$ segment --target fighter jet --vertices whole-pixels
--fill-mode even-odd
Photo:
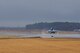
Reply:
[[[58,31],[53,29],[55,28],[50,27],[52,28],[48,30],[48,33],[53,34],[54,34]]]

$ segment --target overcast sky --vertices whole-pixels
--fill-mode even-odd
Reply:
[[[9,27],[7,26],[12,27],[21,27],[27,25],[25,24],[30,24],[34,23],[38,22],[36,23],[41,22],[69,22],[67,21],[72,22],[80,22],[80,0],[0,0],[0,26],[5,26]]]

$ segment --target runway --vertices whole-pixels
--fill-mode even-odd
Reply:
[[[0,37],[1,35],[8,36],[6,35],[12,36],[23,37],[27,38],[25,37],[34,37],[47,38],[80,38],[80,34],[48,34],[50,33],[46,34],[47,33],[37,34],[27,33],[25,33],[21,32],[23,33],[13,32],[0,32]]]
[[[44,38],[80,38],[80,34],[42,34],[41,37]]]

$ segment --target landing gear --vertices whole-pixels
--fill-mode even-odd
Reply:
[[[50,36],[53,37],[55,36]]]

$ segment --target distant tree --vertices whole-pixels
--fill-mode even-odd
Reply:
[[[44,22],[46,23],[42,22],[41,23],[37,23],[28,25],[26,25],[26,29],[42,29],[40,30],[44,29],[48,29],[47,30],[51,28],[52,27],[57,30],[62,30],[71,31],[75,29],[80,29],[80,23],[67,22],[54,22],[50,23]]]

